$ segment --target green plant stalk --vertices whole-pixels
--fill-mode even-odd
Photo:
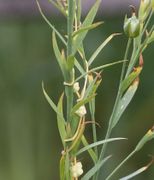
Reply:
[[[119,103],[121,98],[121,85],[124,75],[126,64],[126,62],[123,63],[123,64],[120,78],[118,91],[117,95],[113,109],[112,113],[109,120],[109,123],[107,131],[105,138],[106,139],[108,139],[110,137],[112,130],[112,123],[114,120],[118,106]],[[105,143],[102,148],[100,153],[99,160],[100,161],[104,158],[106,149],[107,147],[107,143]],[[129,50],[131,44],[131,40],[129,37],[127,44],[125,53],[124,58],[125,59],[127,59]],[[97,172],[96,180],[97,180],[97,178],[99,174],[99,172]]]
[[[105,139],[108,139],[110,137],[112,129],[112,123],[115,117],[116,112],[121,96],[120,89],[121,91],[121,84],[124,76],[126,64],[126,62],[123,63],[120,79],[119,86],[119,87],[116,99],[112,113],[109,121],[109,125],[107,131],[107,133]],[[131,44],[131,40],[129,37],[127,44],[126,50],[125,52],[124,59],[127,59],[129,50]],[[107,145],[107,143],[105,143],[102,148],[100,155],[100,159],[102,159],[104,157]]]
[[[136,153],[136,151],[132,151],[119,165],[115,168],[112,172],[105,180],[107,180],[111,179],[112,176],[119,170],[121,166],[123,166],[126,162],[127,161]]]
[[[68,37],[67,46],[67,59],[72,55],[73,41],[72,36],[73,30],[74,14],[73,16],[74,12],[74,8],[75,4],[74,5],[74,0],[68,0],[68,9],[67,26],[67,33]],[[69,122],[71,121],[70,117],[70,113],[73,105],[73,85],[71,83],[73,82],[73,70],[70,70],[72,71],[68,74],[70,75],[69,80],[69,81],[71,81],[66,83],[70,83],[70,85],[65,87],[66,94],[67,100],[67,121]]]

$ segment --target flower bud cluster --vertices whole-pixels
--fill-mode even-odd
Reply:
[[[73,164],[71,168],[72,175],[75,179],[76,178],[83,174],[83,171],[81,162],[77,162],[74,166]]]

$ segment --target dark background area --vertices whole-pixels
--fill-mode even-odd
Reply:
[[[11,15],[11,11],[6,14],[1,11],[0,26],[0,180],[58,180],[58,166],[60,154],[62,150],[56,124],[56,116],[49,106],[44,97],[42,92],[41,85],[43,79],[46,89],[55,102],[57,102],[63,87],[62,76],[60,72],[52,49],[51,36],[52,31],[38,13],[31,12],[31,15],[27,13]],[[144,68],[141,75],[139,88],[134,98],[112,135],[114,137],[125,137],[129,140],[112,143],[107,152],[113,154],[113,158],[107,163],[106,173],[125,157],[128,153],[132,151],[136,144],[139,140],[153,124],[154,120],[154,79],[153,70],[154,64],[153,51],[154,45],[151,45],[144,54]],[[117,65],[104,71],[102,75],[103,79],[102,84],[98,91],[98,95],[96,99],[96,110],[97,114],[96,118],[102,127],[98,129],[99,139],[103,139],[106,131],[107,124],[113,105],[115,98],[121,66]],[[126,9],[122,9],[121,13],[116,11],[108,17],[107,14],[102,15],[100,10],[97,20],[102,20],[106,22],[96,30],[90,32],[85,41],[86,53],[87,57],[90,57],[95,48],[112,33],[117,32],[122,32],[123,21],[125,12],[123,13]],[[150,160],[149,155],[154,155],[154,140],[146,144],[144,148],[123,166],[122,170],[117,173],[118,177],[115,177],[115,180],[130,173],[147,164]],[[95,64],[103,64],[123,58],[127,38],[123,35],[114,39],[102,52]],[[53,14],[48,10],[48,14],[49,18],[62,34],[65,34],[66,22],[64,18]],[[134,179],[137,180],[154,180],[154,166],[151,166],[148,170]],[[91,138],[91,128],[87,126],[86,133]],[[33,9],[37,10],[35,2],[33,2]],[[83,158],[83,161],[87,162],[89,158]],[[0,0],[0,4],[5,3]]]

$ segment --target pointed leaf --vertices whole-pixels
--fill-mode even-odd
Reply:
[[[135,68],[135,70],[125,79],[124,80],[122,83],[121,88],[121,93],[124,93],[129,86],[131,85],[134,80],[138,77],[142,70],[142,67],[138,66],[140,67]]]
[[[64,54],[61,54],[60,50],[59,50],[56,38],[56,37],[54,30],[52,35],[53,49],[56,57],[56,61],[57,60],[59,65],[64,77],[65,77],[65,80],[68,79],[67,66],[66,61],[63,55]]]
[[[119,140],[123,140],[127,138],[111,138],[109,139],[108,139],[96,142],[86,146],[79,150],[76,155],[77,155],[77,156],[86,151],[94,147],[101,145],[105,143],[111,142]]]
[[[113,38],[114,37],[118,35],[120,35],[120,33],[116,33],[112,34],[104,41],[103,42],[95,51],[90,58],[88,62],[89,67],[90,66],[98,55],[102,50]]]
[[[82,25],[81,24],[81,28],[83,28],[91,25],[95,17],[99,7],[101,0],[96,0],[96,2],[92,7],[85,19]],[[81,33],[80,34],[80,35],[75,38],[74,41],[73,54],[75,54],[78,49],[83,41],[88,31],[87,29],[86,31],[85,31]]]
[[[65,125],[66,123],[64,120],[64,118],[60,118],[62,117],[57,114],[57,123],[60,135],[63,145],[64,145],[64,139],[65,139],[67,134],[66,133]],[[60,98],[57,106],[58,110],[62,115],[63,117],[63,101],[64,93],[63,93]]]
[[[147,142],[153,139],[154,139],[154,125],[143,137],[139,142],[136,147],[135,150],[135,151],[139,151]]]
[[[93,29],[97,27],[102,24],[104,23],[102,22],[97,22],[95,23],[94,23],[90,25],[85,27],[81,27],[81,28],[74,32],[72,36],[74,37],[78,35],[81,35],[79,34],[85,31]]]
[[[42,87],[44,95],[46,99],[52,108],[58,115],[61,119],[63,119],[64,122],[65,120],[62,114],[61,115],[61,111],[60,113],[57,107],[54,103],[50,98],[46,92],[44,88],[44,84],[42,81]]]
[[[137,89],[138,87],[139,81],[138,79],[134,81],[134,82],[128,89],[122,98],[119,103],[118,108],[116,112],[117,112],[115,116],[115,118],[112,125],[112,128],[117,124],[120,118],[131,101],[134,96]]]
[[[110,157],[111,159],[111,155],[109,156],[108,156],[102,160],[97,162],[94,166],[94,167],[89,170],[81,179],[82,180],[89,180],[92,176],[93,178],[93,176],[106,162]]]
[[[89,149],[87,150],[90,156],[94,163],[96,163],[98,158],[97,159],[96,153],[92,150],[94,149]],[[84,146],[88,146],[89,144],[84,135],[83,134],[81,141],[82,139],[82,142]]]
[[[36,0],[37,5],[40,13],[43,18],[50,27],[58,36],[65,45],[67,45],[66,41],[65,40],[62,36],[57,30],[50,22],[44,14],[42,10],[38,1],[39,0]]]

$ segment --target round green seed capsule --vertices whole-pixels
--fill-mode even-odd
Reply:
[[[137,18],[135,14],[133,14],[131,18],[127,18],[126,16],[124,23],[124,31],[127,36],[131,38],[133,38],[137,37],[140,33],[140,22],[138,18]]]

